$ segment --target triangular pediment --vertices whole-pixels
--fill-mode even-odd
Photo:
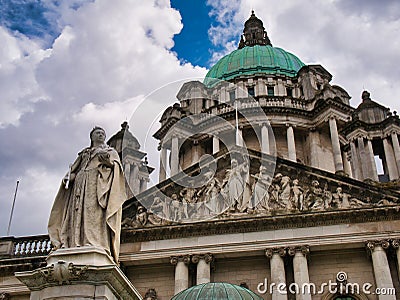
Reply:
[[[164,181],[129,200],[125,203],[123,213],[123,241],[131,240],[135,241],[232,232],[246,232],[282,228],[302,227],[394,219],[400,219],[398,212],[400,208],[400,193],[396,190],[383,188],[377,184],[363,182],[283,159],[263,154],[252,150],[237,147],[229,150],[225,149],[214,155],[214,160],[203,161]]]

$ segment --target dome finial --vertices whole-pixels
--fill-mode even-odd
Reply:
[[[241,40],[238,47],[240,49],[246,46],[263,45],[267,45],[272,46],[272,45],[268,37],[262,22],[259,18],[257,18],[255,14],[254,9],[252,9],[250,18],[245,22],[244,26],[243,35],[241,36]]]

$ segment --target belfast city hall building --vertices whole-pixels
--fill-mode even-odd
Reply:
[[[245,24],[238,48],[218,61],[203,80],[185,82],[177,92],[177,101],[171,99],[171,105],[161,114],[160,125],[153,136],[159,143],[160,162],[147,162],[146,153],[140,151],[140,142],[131,134],[127,122],[107,143],[119,153],[129,193],[122,210],[119,260],[118,264],[100,259],[88,259],[71,263],[55,255],[48,235],[0,238],[0,299],[242,299],[400,299],[400,173],[400,122],[398,114],[379,104],[368,91],[360,91],[360,103],[356,108],[350,105],[350,97],[344,88],[331,84],[332,75],[321,65],[307,65],[290,52],[273,46],[260,19],[253,12]],[[151,165],[157,165],[158,184],[147,188],[150,173],[157,173]]]

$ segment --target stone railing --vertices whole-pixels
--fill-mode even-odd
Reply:
[[[252,98],[248,98],[238,99],[239,103],[238,108],[243,109],[255,107],[285,107],[298,109],[305,110],[311,110],[312,108],[311,103],[306,101],[302,99],[298,99],[289,97],[270,96],[268,97],[257,97],[257,102]],[[220,115],[226,113],[231,112],[235,110],[234,103],[229,104],[221,103],[219,105],[210,108],[203,111],[205,115],[200,119],[207,119],[213,117],[211,116]]]
[[[6,237],[0,238],[0,257],[7,258],[28,257],[32,257],[46,255],[51,251],[52,246],[48,235],[37,235],[39,236],[16,237]]]

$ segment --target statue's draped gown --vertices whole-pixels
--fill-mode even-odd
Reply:
[[[51,241],[56,248],[62,247],[67,248],[92,245],[103,248],[116,258],[119,253],[119,241],[121,210],[122,204],[126,199],[124,178],[122,172],[122,167],[117,153],[113,148],[103,145],[96,148],[87,148],[80,152],[77,159],[72,166],[72,172],[77,175],[68,190],[61,186],[54,203],[49,222],[49,233]]]

